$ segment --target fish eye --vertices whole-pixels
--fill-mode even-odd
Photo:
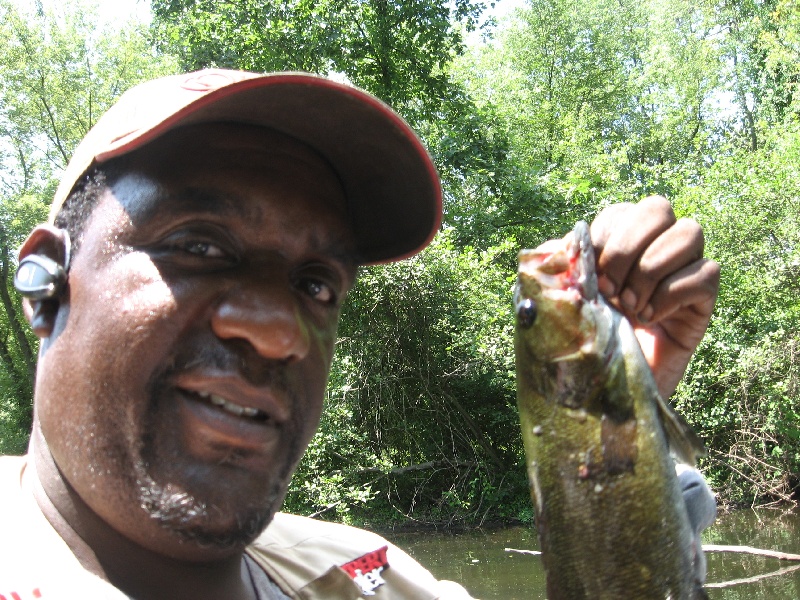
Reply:
[[[518,324],[524,328],[528,328],[532,326],[536,319],[537,313],[537,308],[536,304],[532,299],[526,298],[516,304],[515,309]]]

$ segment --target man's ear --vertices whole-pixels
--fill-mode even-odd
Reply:
[[[70,258],[70,239],[67,231],[47,225],[39,225],[31,233],[21,247],[19,253],[19,266],[14,280],[15,286],[23,297],[23,311],[35,334],[40,338],[48,337],[52,333],[61,299],[66,290],[67,276]]]

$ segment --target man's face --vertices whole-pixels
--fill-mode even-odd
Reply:
[[[180,556],[197,547],[240,548],[264,527],[281,503],[291,475],[318,425],[341,303],[354,278],[353,240],[338,179],[326,164],[303,145],[266,130],[221,124],[185,128],[170,134],[131,155],[123,175],[95,208],[69,273],[69,289],[62,302],[54,332],[44,343],[37,378],[37,416],[51,452],[64,477],[88,506],[115,529],[140,544]]]

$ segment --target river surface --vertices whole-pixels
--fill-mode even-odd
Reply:
[[[545,600],[545,576],[539,557],[506,551],[506,548],[537,550],[539,545],[534,531],[520,527],[497,530],[456,533],[436,532],[389,534],[388,538],[408,552],[440,578],[458,581],[474,596],[483,600]],[[738,581],[780,571],[800,564],[752,555],[708,552],[708,592],[710,600],[800,600],[800,569],[749,582]],[[748,546],[791,553],[800,554],[800,518],[799,514],[768,510],[741,510],[719,516],[714,525],[704,533],[703,541],[708,544]],[[724,587],[712,587],[719,584],[731,584]]]

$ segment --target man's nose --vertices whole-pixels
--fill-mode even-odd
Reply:
[[[292,362],[304,358],[307,354],[310,346],[309,331],[303,320],[299,303],[296,295],[289,282],[278,282],[255,279],[229,290],[214,310],[211,321],[212,330],[221,339],[241,339],[249,342],[260,355],[268,359]]]

